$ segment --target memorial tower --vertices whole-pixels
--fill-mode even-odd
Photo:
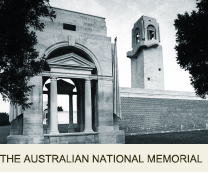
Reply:
[[[163,90],[164,88],[164,73],[163,62],[162,47],[160,44],[160,38],[159,25],[156,20],[156,19],[145,16],[142,16],[134,25],[133,29],[132,30],[132,51],[127,52],[127,58],[128,56],[131,60],[131,87],[133,88],[156,89]]]

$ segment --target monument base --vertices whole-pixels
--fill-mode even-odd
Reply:
[[[49,134],[44,134],[41,136],[33,135],[27,136],[29,135],[9,135],[7,138],[7,143],[10,144],[124,144],[125,142],[125,135],[124,131],[120,130],[116,131],[106,132],[79,132],[69,133]]]
[[[122,130],[116,130],[118,131],[106,132],[100,132],[98,133],[99,137],[99,144],[125,144],[125,132]]]
[[[44,134],[44,143],[47,144],[94,144],[98,143],[98,133],[96,132],[84,133],[86,132],[76,132],[74,133],[63,133],[51,135],[52,134]]]
[[[42,136],[32,135],[9,135],[7,138],[7,144],[43,144],[44,142],[44,138],[42,134]]]

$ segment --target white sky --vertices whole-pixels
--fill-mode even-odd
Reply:
[[[131,72],[130,59],[126,57],[126,52],[131,50],[131,30],[135,22],[143,15],[155,18],[159,24],[160,28],[161,44],[163,48],[163,60],[164,70],[165,88],[166,90],[189,91],[195,91],[190,84],[189,74],[179,67],[179,66],[176,62],[176,53],[174,49],[175,44],[175,29],[173,25],[178,13],[182,14],[186,11],[191,12],[196,6],[196,0],[50,0],[51,6],[78,12],[104,17],[106,18],[107,30],[107,36],[112,38],[112,43],[117,35],[117,43],[118,47],[117,48],[118,54],[120,82],[121,87],[131,87]],[[9,104],[3,102],[0,98],[0,112],[9,112]]]

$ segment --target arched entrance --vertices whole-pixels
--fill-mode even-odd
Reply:
[[[47,61],[48,65],[46,66],[45,70],[42,74],[43,78],[43,84],[47,89],[47,91],[42,91],[48,95],[48,109],[47,122],[44,127],[44,131],[45,137],[52,137],[54,134],[57,138],[57,135],[62,136],[60,133],[68,134],[69,138],[71,135],[78,134],[84,135],[90,133],[96,135],[97,127],[97,76],[98,71],[96,66],[92,58],[90,58],[90,55],[83,51],[75,47],[69,46],[61,47],[52,51],[47,57]],[[60,94],[69,95],[69,117],[68,130],[63,132],[63,125],[60,125],[58,119],[58,109],[57,95]],[[77,96],[76,104],[77,104],[77,122],[76,126],[73,122],[73,95]],[[67,83],[67,79],[73,81],[74,85],[68,82]],[[72,91],[76,86],[76,92]],[[45,82],[50,79],[49,83]]]

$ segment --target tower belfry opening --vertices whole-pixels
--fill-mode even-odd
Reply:
[[[156,30],[154,26],[153,25],[149,25],[147,28],[148,40],[151,40],[156,39]]]
[[[135,44],[138,44],[140,41],[140,31],[138,27],[137,29],[136,27],[134,36],[135,42]]]

